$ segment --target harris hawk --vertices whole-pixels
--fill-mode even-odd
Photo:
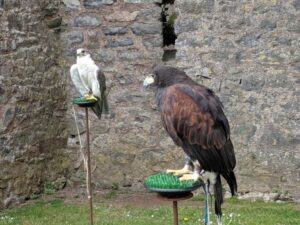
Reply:
[[[207,198],[210,183],[214,187],[215,205],[215,210],[218,225],[222,224],[221,219],[222,214],[221,207],[223,200],[221,176],[227,181],[232,195],[236,194],[237,190],[237,184],[234,170],[236,163],[233,145],[230,138],[230,129],[228,121],[224,113],[222,103],[213,91],[197,83],[190,78],[182,71],[169,66],[158,66],[154,68],[154,74],[145,78],[144,83],[144,87],[153,86],[154,88],[156,101],[159,109],[164,127],[176,145],[181,147],[187,156],[187,160],[184,168],[178,171],[170,170],[167,172],[172,172],[178,175],[182,175],[181,180],[190,179],[196,180],[202,178],[205,184],[205,190]],[[192,173],[188,173],[192,167]]]

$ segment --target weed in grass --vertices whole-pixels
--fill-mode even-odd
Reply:
[[[117,192],[115,190],[111,190],[113,191],[110,191],[104,194],[104,198],[107,199],[112,199],[117,197]]]
[[[205,201],[205,195],[201,194],[196,194],[198,195],[194,195],[192,198],[193,201]]]
[[[117,183],[113,183],[112,185],[112,189],[115,190],[119,190],[119,184]]]
[[[45,182],[44,185],[43,192],[48,195],[51,195],[55,193],[55,191],[56,191],[54,186],[52,182]]]
[[[30,197],[31,200],[34,200],[39,198],[41,196],[38,194],[31,194]]]

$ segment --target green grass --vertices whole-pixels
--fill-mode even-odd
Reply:
[[[104,198],[107,199],[112,199],[117,197],[117,192],[115,190],[111,190],[113,191],[110,191],[104,194]]]
[[[65,224],[76,225],[87,225],[89,216],[88,205],[76,203],[66,203],[62,200],[53,200],[53,201],[30,204],[0,212],[0,225],[61,225]],[[234,199],[227,200],[223,207],[223,218],[224,224],[229,225],[293,225],[300,224],[300,216],[299,205],[288,203],[271,203],[242,201]],[[95,225],[172,225],[172,208],[167,206],[161,207],[147,208],[128,206],[114,208],[104,203],[98,204],[96,203],[94,209],[95,217]],[[181,206],[179,202],[179,216],[181,225],[189,225],[202,224],[203,212],[203,208],[195,206]],[[216,224],[214,216],[211,216],[213,223],[211,224]]]

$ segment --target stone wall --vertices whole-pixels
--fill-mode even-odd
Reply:
[[[61,37],[65,44],[65,54],[67,61],[65,71],[68,76],[70,65],[76,62],[76,49],[80,47],[88,48],[92,56],[105,73],[110,90],[109,99],[111,115],[99,121],[95,116],[90,114],[91,126],[91,143],[93,178],[93,182],[97,188],[110,188],[117,185],[120,189],[133,190],[143,190],[143,183],[144,177],[162,168],[169,166],[170,157],[174,157],[175,153],[168,149],[174,147],[166,136],[160,123],[152,93],[143,91],[142,84],[145,74],[149,74],[153,65],[160,62],[163,54],[162,45],[162,26],[160,20],[161,8],[150,0],[100,1],[87,0],[83,1],[64,1],[65,7],[63,12],[65,31]],[[69,148],[71,152],[71,157],[74,161],[73,174],[70,178],[70,185],[82,184],[85,178],[80,151],[79,141],[74,120],[71,99],[76,93],[70,78],[68,78],[70,91],[68,116],[69,126]],[[81,135],[82,144],[85,145],[84,110],[75,107],[76,115]]]
[[[0,126],[0,208],[21,202],[43,191],[43,183],[50,182],[57,188],[63,187],[66,182],[65,176],[68,172],[68,159],[64,154],[67,141],[67,134],[65,126],[66,99],[65,82],[62,78],[62,71],[59,65],[59,60],[61,53],[59,39],[59,26],[61,22],[61,18],[57,16],[58,10],[57,1],[49,0],[33,0],[29,1],[17,0],[1,0],[0,6]]]
[[[235,145],[238,162],[236,170],[241,193],[256,191],[288,193],[299,199],[299,190],[295,184],[299,182],[299,101],[296,85],[299,81],[299,44],[298,1],[246,1],[176,0],[173,8],[169,6],[170,10],[179,14],[174,27],[178,38],[175,46],[177,50],[175,59],[165,63],[182,68],[194,79],[210,87],[221,97],[232,128],[232,138]],[[142,184],[144,177],[159,170],[172,167],[181,167],[183,163],[182,151],[176,148],[161,126],[159,115],[151,92],[144,92],[141,88],[141,82],[153,65],[161,63],[163,53],[162,46],[160,14],[162,9],[150,1],[91,1],[64,1],[66,5],[64,20],[67,28],[63,38],[66,42],[65,54],[67,55],[66,74],[70,65],[75,62],[75,49],[79,47],[87,47],[105,72],[111,87],[110,95],[111,117],[98,121],[95,117],[91,117],[93,168],[94,184],[100,188],[108,188],[116,185],[127,190],[143,190]],[[71,105],[69,105],[69,147],[74,162],[73,174],[70,180],[71,184],[82,183],[85,175],[82,169],[82,160],[79,156],[78,136],[75,129]],[[85,135],[83,120],[84,116],[83,111],[76,108],[81,137],[84,141]],[[70,97],[75,94],[72,84],[69,80]]]
[[[299,91],[300,53],[299,49],[300,25],[299,15],[300,1],[262,0],[250,1],[176,0],[174,7],[180,16],[176,19],[175,30],[178,37],[176,41],[176,65],[186,71],[191,77],[213,89],[220,96],[225,108],[232,130],[232,136],[237,157],[237,169],[239,188],[241,192],[257,191],[264,192],[274,191],[284,193],[288,192],[296,198],[300,199],[300,172],[299,168],[300,154]]]
[[[63,0],[59,1],[41,0],[24,1],[18,0],[0,0],[0,174],[0,207],[7,206],[41,192],[45,183],[49,182],[58,188],[68,185],[85,185],[85,175],[80,154],[79,136],[85,146],[84,110],[74,106],[80,133],[78,137],[73,115],[72,97],[77,94],[70,79],[69,68],[75,61],[75,50],[80,47],[87,48],[105,73],[110,91],[109,98],[111,114],[100,121],[91,113],[91,140],[93,183],[96,188],[118,187],[124,190],[143,190],[144,177],[162,169],[182,167],[183,163],[183,150],[177,149],[162,127],[152,92],[145,92],[142,88],[142,81],[154,65],[163,63],[161,8],[151,0]],[[174,24],[177,37],[175,47],[177,51],[175,59],[166,63],[182,68],[194,79],[210,87],[221,97],[232,128],[232,138],[235,146],[238,164],[236,169],[241,192],[253,191],[290,193],[294,198],[299,198],[299,108],[299,1],[267,0],[248,1],[186,0],[176,0],[173,9],[179,15]]]

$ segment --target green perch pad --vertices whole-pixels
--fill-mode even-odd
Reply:
[[[75,96],[73,99],[73,103],[78,105],[81,106],[92,106],[98,101],[94,100],[89,100],[82,96]]]
[[[178,177],[172,174],[164,172],[159,172],[146,178],[144,183],[147,188],[151,190],[158,189],[162,189],[160,190],[166,189],[171,190],[169,189],[174,189],[174,191],[177,189],[195,189],[203,185],[203,181],[201,180],[193,181],[195,180],[190,180],[180,181]]]

